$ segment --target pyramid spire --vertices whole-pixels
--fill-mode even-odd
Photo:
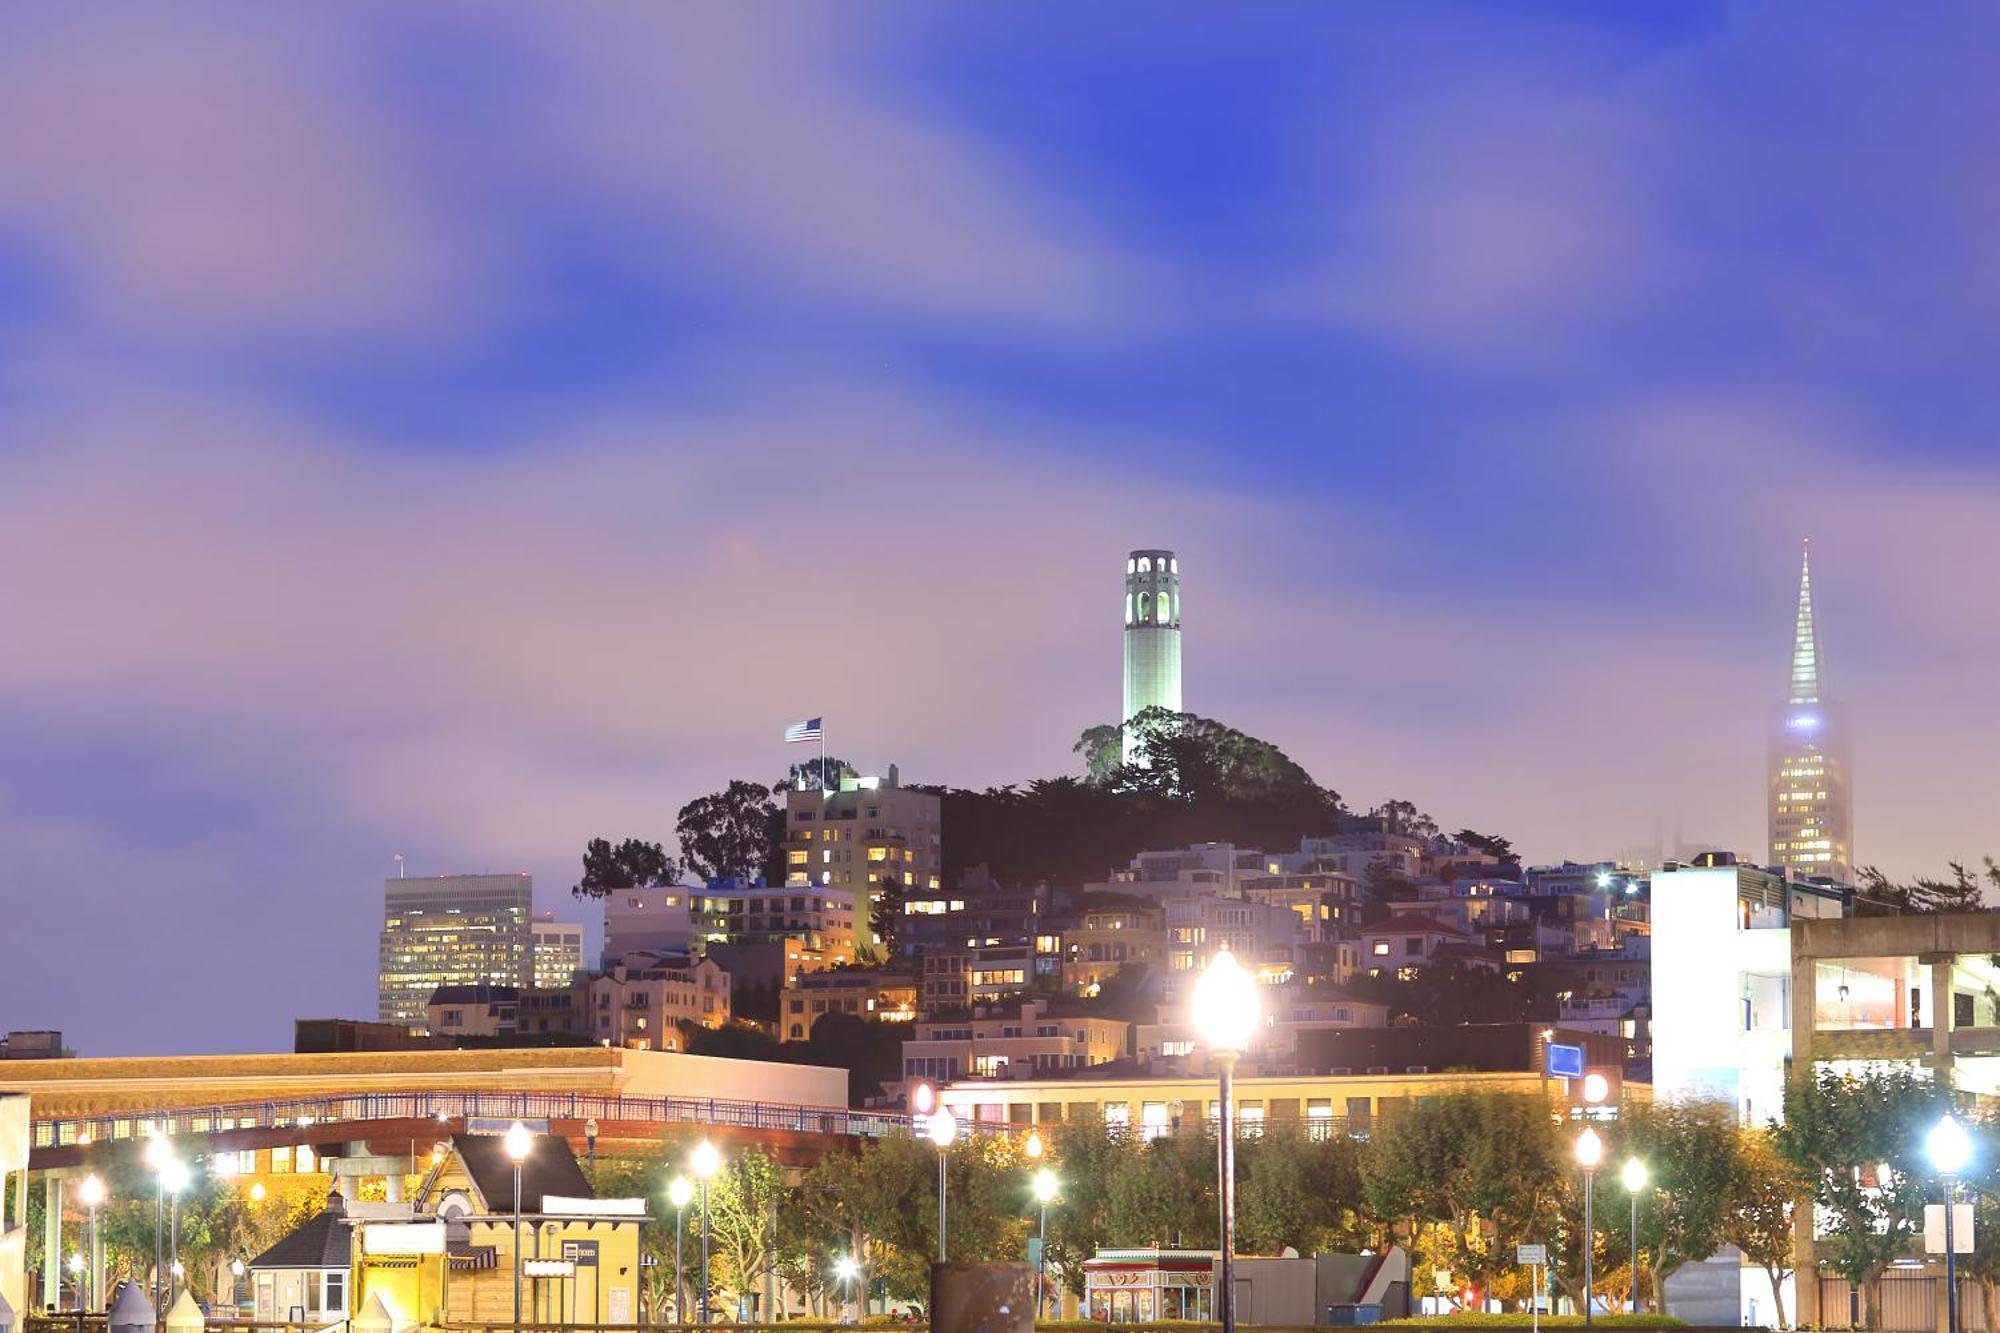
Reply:
[[[1804,545],[1798,596],[1794,645],[1791,670],[1790,704],[1817,703],[1820,695],[1819,651],[1812,606],[1810,576],[1810,542],[1808,537]]]

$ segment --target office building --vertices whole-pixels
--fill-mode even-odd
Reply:
[[[1802,558],[1787,703],[1773,712],[1768,749],[1768,796],[1770,861],[1797,874],[1824,877],[1848,886],[1854,882],[1850,744],[1846,708],[1824,697],[1821,656],[1810,581],[1810,547]]]
[[[1182,711],[1181,612],[1178,561],[1173,551],[1141,550],[1129,553],[1125,578],[1123,721],[1127,722],[1140,712],[1156,707],[1175,712]],[[1130,763],[1136,738],[1127,733],[1122,758]]]
[[[906,1083],[921,1080],[943,1082],[964,1078],[1013,1079],[1034,1078],[1116,1061],[1125,1054],[1130,1024],[1029,999],[1014,1005],[981,1008],[968,1017],[916,1022],[911,1038],[903,1043],[903,1070]]]
[[[895,880],[908,893],[930,893],[940,889],[942,876],[941,803],[937,795],[901,787],[893,764],[885,777],[841,776],[839,791],[787,789],[784,850],[787,888],[816,887],[842,890],[853,898],[859,937],[870,949],[879,944],[869,923],[871,906],[882,898],[884,881]]]
[[[526,873],[390,878],[385,881],[384,926],[379,936],[378,1019],[414,1027],[425,1026],[427,1001],[438,987],[487,984],[522,986],[532,982],[532,881]]]
[[[797,942],[797,970],[813,970],[855,962],[857,945],[866,924],[855,893],[848,888],[817,885],[770,887],[758,881],[745,885],[717,879],[695,897],[695,922],[699,948],[707,952],[719,944],[750,945],[784,942]],[[794,969],[788,966],[783,974],[789,978]]]
[[[567,986],[583,966],[583,929],[580,923],[555,921],[553,912],[544,912],[532,922],[532,985],[543,988]]]

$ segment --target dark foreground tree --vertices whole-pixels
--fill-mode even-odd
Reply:
[[[617,890],[672,884],[680,873],[677,863],[665,853],[662,845],[629,838],[614,846],[605,839],[597,837],[588,843],[582,858],[583,875],[571,892],[578,898],[602,898]]]
[[[774,821],[778,812],[769,787],[739,779],[730,782],[726,789],[689,801],[677,813],[676,832],[688,868],[705,879],[728,877],[746,881],[763,871],[774,847]]]

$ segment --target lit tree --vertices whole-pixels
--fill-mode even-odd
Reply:
[[[1807,1194],[1809,1186],[1778,1151],[1767,1132],[1751,1130],[1742,1133],[1738,1148],[1743,1167],[1740,1191],[1725,1226],[1725,1239],[1764,1272],[1770,1284],[1777,1328],[1786,1326],[1782,1283],[1792,1274],[1795,1247],[1794,1216],[1796,1202]]]

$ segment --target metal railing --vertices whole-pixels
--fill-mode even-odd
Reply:
[[[32,1146],[43,1148],[142,1138],[154,1133],[193,1134],[224,1132],[232,1129],[301,1127],[331,1122],[460,1118],[600,1120],[763,1129],[877,1138],[910,1126],[907,1114],[717,1098],[538,1092],[442,1091],[367,1093],[159,1108],[150,1113],[134,1112],[34,1119]]]

